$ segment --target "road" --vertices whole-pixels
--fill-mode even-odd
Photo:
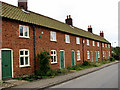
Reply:
[[[118,64],[114,64],[114,65],[109,66],[105,68],[94,72],[80,77],[69,81],[55,86],[49,88],[118,88]]]

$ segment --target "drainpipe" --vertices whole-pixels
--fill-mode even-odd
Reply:
[[[33,33],[34,45],[34,73],[36,76],[36,54],[35,41],[35,26],[33,24]]]
[[[83,47],[83,63],[84,61],[84,39],[82,39]]]

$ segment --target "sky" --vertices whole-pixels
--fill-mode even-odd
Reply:
[[[115,47],[118,46],[118,3],[120,0],[28,0],[28,10],[44,15],[60,21],[64,23],[67,15],[71,15],[71,16],[73,20],[73,26],[80,28],[87,31],[88,25],[91,25],[93,30],[93,33],[99,35],[100,31],[102,31],[104,32],[104,36],[109,42],[110,40],[111,45]],[[1,1],[11,4],[15,6],[19,5],[18,4],[18,0],[0,0]]]

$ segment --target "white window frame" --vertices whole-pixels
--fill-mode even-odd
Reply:
[[[97,46],[99,47],[99,42],[97,42]]]
[[[95,45],[95,41],[94,40],[92,44],[93,44],[94,47]]]
[[[89,40],[87,38],[87,46],[89,46]]]
[[[24,25],[19,25],[19,37],[22,38],[29,38],[29,27]],[[23,27],[23,36],[20,35],[20,27]],[[27,29],[27,36],[25,36],[25,26]]]
[[[56,64],[57,62],[57,51],[56,50],[51,50],[52,51],[53,51],[53,54],[51,54],[51,57],[53,57],[53,62],[50,63],[52,64]],[[54,55],[56,57],[56,62],[54,59]],[[54,52],[54,51],[55,51],[55,55]],[[51,60],[52,60],[52,59],[51,58]]]
[[[80,50],[77,50],[77,61],[80,61],[81,60],[80,55]],[[79,57],[79,58],[78,59],[78,57]]]
[[[56,36],[56,32],[52,31],[50,33],[50,41],[57,41]]]
[[[100,58],[100,51],[98,51],[98,58]]]
[[[90,59],[90,53],[91,52],[87,51],[87,59]]]
[[[104,47],[104,43],[102,43],[102,47]]]
[[[110,48],[110,44],[108,44],[108,48]]]
[[[109,52],[109,58],[110,56],[110,50]]]
[[[70,43],[70,36],[69,35],[65,35],[65,41],[66,43]]]
[[[19,52],[19,62],[20,67],[26,67],[30,66],[30,58],[29,49],[20,49]],[[20,57],[23,57],[24,61],[24,65],[22,65],[20,64],[21,62]],[[25,63],[25,57],[28,57],[28,64],[26,66]],[[23,51],[23,55],[20,55],[20,51]],[[28,55],[25,55],[25,51],[28,51]]]
[[[107,44],[105,44],[106,49],[107,48]]]
[[[80,44],[80,38],[78,37],[76,37],[76,44]]]

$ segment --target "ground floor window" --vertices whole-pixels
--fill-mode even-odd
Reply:
[[[90,59],[90,54],[88,50],[87,53],[87,59]]]
[[[80,61],[80,52],[81,51],[77,50],[77,61]]]
[[[29,56],[29,50],[27,49],[20,49],[20,67],[25,67],[30,65],[29,59],[30,61]]]
[[[98,58],[100,58],[100,52],[98,50]]]
[[[56,63],[57,63],[57,54],[56,50],[51,50],[51,64]]]

